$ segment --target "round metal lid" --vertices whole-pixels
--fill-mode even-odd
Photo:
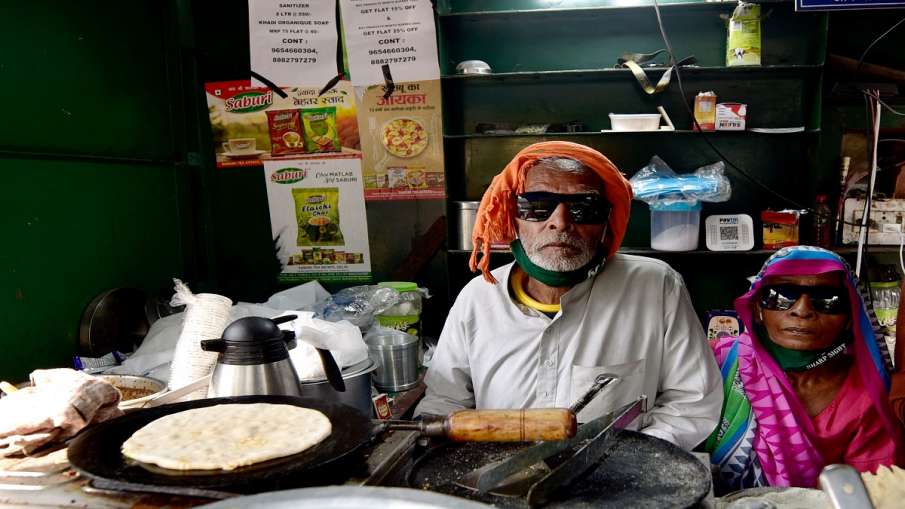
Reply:
[[[79,327],[79,354],[100,357],[114,350],[125,352],[131,352],[142,342],[150,327],[145,311],[147,295],[143,290],[132,288],[114,288],[97,295],[88,305],[83,312]]]
[[[254,509],[358,509],[364,507],[389,507],[396,509],[489,509],[489,505],[451,496],[420,490],[401,488],[346,486],[332,486],[328,487],[306,488],[272,492],[220,501],[203,507],[213,509],[241,508]]]
[[[342,377],[345,380],[373,371],[377,368],[377,364],[370,356],[364,360],[342,369]],[[299,382],[303,385],[306,384],[316,384],[325,382],[327,379],[325,376],[317,379],[304,379]]]

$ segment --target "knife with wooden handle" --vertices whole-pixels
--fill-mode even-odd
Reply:
[[[577,429],[577,421],[574,413],[568,409],[562,408],[547,409],[475,410],[460,410],[443,417],[427,417],[422,421],[380,421],[379,425],[385,429],[418,431],[424,436],[446,438],[453,441],[464,442],[527,442],[564,440],[575,436]]]
[[[577,423],[575,414],[567,409],[553,409],[477,410],[464,410],[451,413],[444,421],[444,436],[453,441],[466,442],[524,442],[562,440],[573,437],[576,433]]]

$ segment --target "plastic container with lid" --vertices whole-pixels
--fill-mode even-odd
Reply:
[[[421,337],[420,333],[421,327],[422,296],[417,284],[413,282],[392,281],[388,282],[380,282],[379,286],[393,289],[400,293],[401,301],[376,316],[377,323],[382,326],[405,332],[418,338],[419,366],[422,362],[421,351]]]
[[[689,251],[697,249],[699,240],[700,220],[700,212],[702,207],[700,202],[679,202],[668,205],[651,205],[651,247],[656,250],[663,251]]]

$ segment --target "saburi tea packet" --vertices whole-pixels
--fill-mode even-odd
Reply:
[[[337,152],[341,150],[341,146],[339,136],[336,125],[336,107],[323,107],[302,110],[302,115],[306,145],[308,152]]]
[[[271,142],[271,154],[275,156],[289,154],[305,153],[305,147],[301,119],[301,112],[297,109],[291,109],[287,110],[282,110],[266,111]]]
[[[339,188],[293,188],[292,193],[296,208],[296,217],[298,225],[297,246],[331,246],[344,245],[344,240],[340,225],[338,205],[339,201]]]

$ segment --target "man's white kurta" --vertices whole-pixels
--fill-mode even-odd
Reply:
[[[605,389],[578,417],[582,423],[626,404],[643,394],[648,395],[649,411],[641,421],[640,431],[690,449],[705,439],[717,424],[722,402],[722,385],[719,371],[680,275],[660,260],[617,254],[593,277],[573,287],[561,298],[561,311],[553,318],[514,302],[508,284],[513,263],[492,271],[499,284],[491,285],[478,276],[463,289],[451,309],[426,377],[427,393],[416,412],[443,415],[462,408],[495,409],[539,407],[567,407],[578,399],[601,373],[612,373],[622,377],[617,386]]]

